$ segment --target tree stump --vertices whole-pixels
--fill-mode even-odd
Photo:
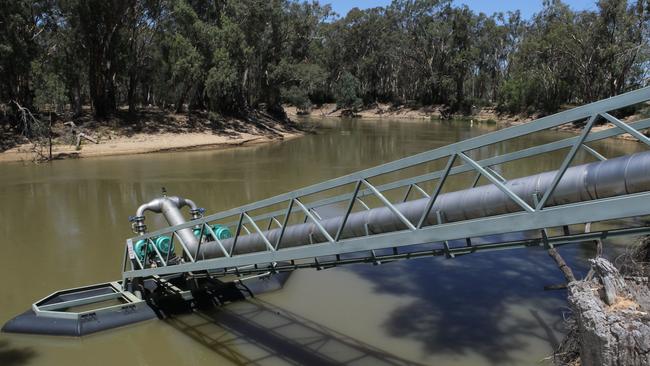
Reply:
[[[580,364],[584,366],[594,365],[623,366],[650,365],[650,291],[648,287],[648,278],[636,277],[625,279],[611,263],[602,257],[591,260],[594,277],[588,280],[570,282],[568,286],[568,299],[577,327],[574,335],[577,339],[580,356]]]

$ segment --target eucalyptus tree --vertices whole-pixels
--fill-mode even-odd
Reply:
[[[3,3],[3,8],[0,14],[0,97],[4,103],[16,102],[27,107],[32,107],[33,99],[33,91],[30,84],[32,79],[31,68],[32,61],[36,59],[43,50],[39,47],[38,39],[43,30],[39,24],[42,19],[44,8],[48,5],[41,1],[9,0]]]
[[[16,104],[40,111],[69,109],[72,116],[80,116],[83,104],[90,104],[97,118],[108,118],[124,105],[134,114],[141,103],[176,112],[210,111],[212,118],[221,114],[248,118],[253,110],[263,110],[284,119],[282,103],[291,103],[306,111],[314,103],[335,102],[343,108],[356,108],[363,104],[386,103],[414,106],[439,105],[447,112],[471,112],[474,106],[496,105],[501,111],[515,113],[552,113],[566,104],[584,103],[648,84],[650,64],[649,40],[650,0],[598,0],[594,10],[575,11],[559,0],[545,0],[542,10],[526,21],[518,13],[478,14],[449,0],[394,0],[389,6],[354,10],[338,16],[329,6],[313,1],[279,0],[5,0],[0,18],[0,107],[11,110]]]
[[[122,31],[125,26],[127,11],[135,0],[61,0],[69,15],[70,27],[78,31],[76,35],[83,42],[82,51],[87,66],[88,88],[96,118],[107,118],[117,110],[116,88],[116,81],[118,74],[123,70],[125,61],[123,49],[124,36]]]

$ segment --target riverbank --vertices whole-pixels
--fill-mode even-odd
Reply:
[[[428,106],[416,108],[378,103],[370,107],[365,107],[354,113],[354,118],[366,118],[379,119],[383,118],[392,119],[444,119],[448,118],[457,119],[465,119],[476,122],[488,122],[500,124],[506,126],[525,123],[534,119],[536,117],[518,116],[499,114],[494,107],[486,107],[478,109],[477,112],[470,116],[460,115],[448,115],[444,113],[442,106]],[[312,107],[308,113],[299,113],[296,107],[288,105],[284,106],[287,115],[294,118],[303,116],[322,117],[344,117],[349,116],[345,110],[337,108],[336,104],[332,103]]]
[[[76,136],[72,131],[72,127],[63,121],[56,122],[52,129],[52,159],[84,158],[105,156],[141,154],[159,152],[226,148],[285,140],[303,135],[304,131],[291,121],[279,121],[264,113],[258,112],[252,113],[246,120],[233,118],[216,118],[205,113],[179,114],[166,112],[155,109],[139,111],[137,116],[128,118],[123,115],[119,115],[111,120],[99,122],[92,119],[88,114],[74,121],[78,127],[76,132],[85,134],[98,143],[83,138],[80,150],[75,147]],[[0,152],[0,162],[14,162],[39,160],[49,156],[49,143],[35,144],[27,140],[14,136],[14,140]]]
[[[417,108],[402,106],[394,106],[387,104],[377,104],[371,107],[363,108],[354,114],[353,118],[374,119],[420,119],[424,120],[439,119],[461,119],[469,122],[492,123],[504,128],[523,124],[541,117],[541,115],[526,116],[522,115],[510,115],[498,113],[494,107],[485,107],[478,109],[473,115],[445,115],[441,106],[429,106]],[[290,118],[310,117],[349,117],[343,109],[339,109],[334,102],[313,107],[308,113],[299,113],[297,108],[293,106],[283,106],[287,114]],[[580,133],[583,126],[572,124],[559,125],[555,130],[576,133]],[[621,120],[628,123],[643,119],[650,109],[650,103],[644,112],[635,114]],[[615,127],[612,123],[607,122],[592,127],[593,132],[605,130]],[[615,138],[637,141],[637,139],[628,134],[623,134]]]

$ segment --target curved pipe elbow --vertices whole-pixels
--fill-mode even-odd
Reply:
[[[199,208],[194,201],[193,201],[189,199],[185,198],[186,199],[183,199],[186,205],[190,207],[190,209],[195,211],[198,210],[199,210]]]
[[[198,206],[195,203],[195,202],[190,199],[176,196],[172,196],[174,197],[167,197],[167,200],[171,201],[176,207],[176,208],[180,209],[183,207],[187,206],[192,210],[198,210]]]
[[[188,206],[191,210],[195,211],[199,210],[199,209],[195,202],[189,199],[175,196],[170,197],[166,197],[158,198],[154,199],[147,203],[143,204],[139,206],[136,212],[136,217],[142,217],[146,211],[150,211],[156,213],[162,213],[164,210],[165,203],[168,202],[172,203],[176,208],[180,209],[183,207]]]
[[[160,198],[156,198],[147,203],[143,204],[139,206],[136,212],[136,217],[143,217],[145,212],[149,211],[157,213],[161,213],[162,211],[162,199]]]

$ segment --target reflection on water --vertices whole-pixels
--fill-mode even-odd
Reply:
[[[393,269],[381,271],[366,267],[356,267],[352,270],[371,280],[375,287],[375,291],[415,297],[416,301],[406,306],[395,309],[384,326],[391,336],[411,338],[421,343],[423,351],[429,355],[446,354],[478,353],[494,364],[527,360],[519,358],[517,351],[529,347],[529,343],[537,338],[550,346],[557,343],[556,333],[561,331],[559,320],[547,325],[548,317],[563,305],[563,292],[550,293],[541,291],[544,285],[562,282],[562,276],[542,250],[517,250],[510,255],[495,252],[466,257],[455,261],[435,260],[423,260],[412,263],[403,262],[395,264]]]
[[[21,365],[25,364],[34,356],[35,352],[32,348],[28,347],[20,348],[14,348],[8,340],[2,340],[0,343],[0,364],[4,366],[10,366]]]
[[[200,311],[194,314],[165,320],[170,325],[237,365],[297,364],[302,365],[372,365],[384,366],[417,365],[418,364],[398,357],[284,309],[259,299],[254,299],[249,301],[236,303],[226,307],[209,312]]]
[[[0,364],[65,365],[91,357],[94,364],[187,365],[216,364],[381,364],[483,365],[488,364],[533,364],[547,356],[562,334],[562,313],[565,309],[564,291],[544,292],[542,286],[562,282],[562,276],[543,250],[525,249],[465,256],[452,260],[429,258],[379,265],[359,265],[322,271],[304,270],[293,274],[284,289],[249,303],[234,304],[220,310],[179,317],[165,322],[155,321],[76,339],[0,334]],[[1,164],[0,174],[0,243],[3,252],[1,268],[0,322],[26,309],[32,302],[56,290],[118,279],[124,239],[131,235],[127,219],[140,203],[157,196],[164,185],[170,193],[190,197],[210,212],[226,209],[494,130],[494,125],[469,125],[463,122],[327,120],[320,122],[320,133],[281,143],[228,150],[159,154],[56,162],[50,165]],[[559,167],[561,151],[546,160],[533,159],[494,168],[509,179]],[[571,135],[548,132],[468,153],[477,159],[489,153],[503,153],[528,146],[534,141],[551,141]],[[591,245],[562,248],[562,253],[580,275],[586,268],[585,259],[594,254]],[[616,156],[641,149],[634,143],[615,141],[591,145],[607,156]],[[449,180],[449,189],[466,188],[470,183],[460,178]],[[152,227],[163,224],[159,217],[146,220]],[[593,161],[582,152],[577,160]]]

